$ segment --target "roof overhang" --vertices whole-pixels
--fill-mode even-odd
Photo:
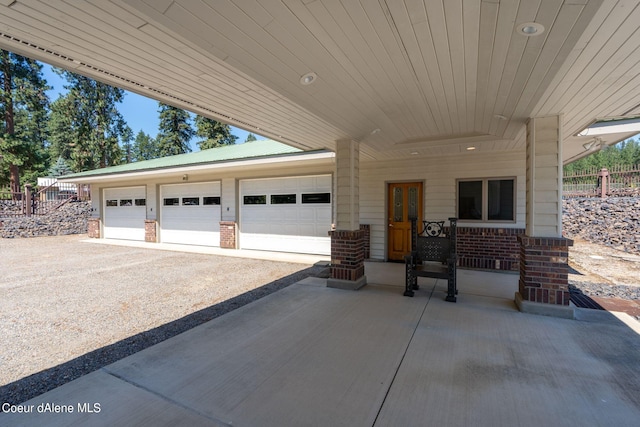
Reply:
[[[566,164],[587,156],[598,150],[602,149],[633,137],[640,133],[640,117],[632,117],[630,118],[618,118],[597,120],[574,135],[569,135],[564,138],[563,155],[564,163]]]
[[[13,0],[0,2],[0,47],[7,49],[230,124],[304,150],[335,149],[336,140],[358,140],[362,160],[403,160],[417,153],[426,156],[460,155],[471,145],[484,152],[524,151],[528,118],[563,115],[563,160],[580,156],[587,141],[574,138],[587,124],[603,117],[631,117],[640,115],[640,39],[638,35],[640,1],[568,0],[397,1],[393,0],[343,2],[305,1],[249,2],[240,1],[144,0],[84,1]],[[625,138],[621,136],[602,138],[606,144]]]
[[[182,166],[142,170],[133,172],[95,174],[88,176],[73,177],[59,177],[58,181],[64,183],[86,184],[105,183],[129,180],[149,180],[185,174],[203,174],[226,173],[244,170],[250,167],[256,169],[277,169],[286,166],[293,166],[332,165],[335,157],[335,153],[326,151],[312,153],[290,154],[249,159]]]

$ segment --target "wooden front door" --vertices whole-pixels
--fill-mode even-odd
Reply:
[[[388,226],[388,261],[403,261],[405,256],[411,251],[411,225],[409,218],[415,216],[418,218],[418,224],[422,222],[423,190],[423,186],[422,182],[414,182],[410,183],[391,183],[388,187],[388,206],[387,210]]]

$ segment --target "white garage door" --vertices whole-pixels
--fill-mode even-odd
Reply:
[[[103,194],[104,196],[104,238],[116,239],[139,240],[144,241],[145,237],[144,222],[146,218],[146,188],[144,187],[136,187],[105,189]]]
[[[161,201],[160,238],[162,242],[208,246],[220,246],[220,227],[221,211],[220,182],[214,182],[202,183],[166,185],[161,186]]]
[[[331,175],[252,180],[243,180],[240,184],[240,247],[244,249],[252,249],[330,255],[330,240],[328,233],[331,227]]]

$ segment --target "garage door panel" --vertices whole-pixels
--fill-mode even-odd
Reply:
[[[331,225],[331,175],[295,177],[240,181],[240,247],[247,249],[269,250],[306,253],[330,254],[330,240],[328,235]],[[244,204],[245,201],[257,201],[258,197],[245,200],[244,196],[261,196],[265,204]],[[329,197],[314,197],[313,202],[309,202],[308,194],[328,194]],[[295,197],[282,197],[285,195],[295,195]]]
[[[127,187],[125,188],[117,188],[105,189],[103,193],[104,199],[104,238],[144,241],[145,237],[144,222],[146,218],[146,187]]]
[[[207,204],[220,201],[220,182],[206,182],[208,183],[174,184],[161,186],[161,210],[160,233],[161,241],[167,243],[188,244],[210,246],[219,246],[220,241],[221,204]],[[166,205],[165,199],[171,199],[172,205]]]

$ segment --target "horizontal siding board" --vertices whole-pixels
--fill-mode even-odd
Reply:
[[[525,218],[525,151],[520,151],[491,155],[440,158],[420,158],[403,161],[371,162],[362,162],[360,170],[360,192],[361,202],[360,223],[371,224],[371,257],[377,259],[386,259],[386,200],[387,182],[420,181],[424,182],[424,219],[440,220],[456,215],[456,180],[462,177],[485,178],[496,177],[496,171],[500,171],[497,176],[515,177],[517,194],[516,203],[516,223],[482,223],[476,226],[491,228],[524,228]]]

